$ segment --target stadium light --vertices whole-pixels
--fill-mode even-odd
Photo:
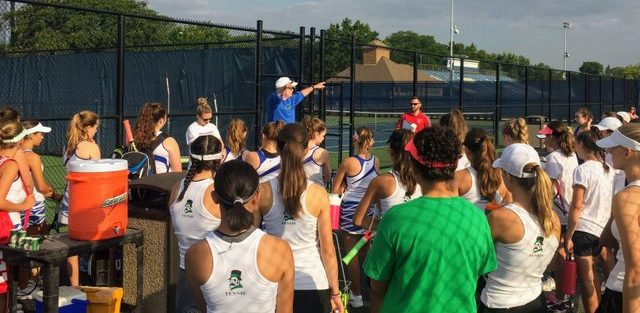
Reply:
[[[570,55],[567,51],[567,30],[571,29],[572,25],[570,22],[564,22],[562,23],[564,36],[564,49],[563,58],[564,64],[563,71],[564,69],[563,77],[565,77],[567,69],[567,59]]]

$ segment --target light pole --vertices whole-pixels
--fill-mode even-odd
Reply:
[[[450,73],[450,82],[454,81],[453,80],[453,65],[454,67],[453,58],[453,44],[454,24],[454,4],[453,0],[451,0],[450,30],[450,57],[449,61]]]
[[[564,69],[563,78],[566,74],[567,66],[567,59],[570,55],[567,51],[567,30],[571,29],[572,25],[570,22],[563,22],[564,44],[564,51],[563,58],[564,64],[563,71]]]

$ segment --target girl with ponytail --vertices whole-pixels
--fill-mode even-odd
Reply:
[[[453,109],[451,112],[446,114],[441,117],[439,121],[439,125],[443,127],[447,127],[453,130],[458,136],[459,142],[463,142],[467,132],[468,128],[462,112],[458,109]],[[464,151],[462,151],[463,153],[458,161],[458,165],[456,171],[462,170],[470,166],[470,163]]]
[[[497,159],[497,155],[495,147],[493,143],[493,139],[485,130],[477,128],[473,128],[466,134],[463,144],[465,153],[470,162],[471,166],[463,170],[456,172],[456,183],[459,195],[468,200],[482,210],[486,210],[488,206],[493,207],[498,207],[505,203],[511,203],[511,196],[507,189],[503,183],[499,169],[493,168],[492,164]]]
[[[328,195],[324,187],[309,181],[304,170],[303,158],[307,151],[308,135],[303,124],[286,124],[277,136],[277,148],[281,158],[282,168],[279,176],[261,184],[261,202],[260,209],[266,232],[287,240],[291,246],[295,263],[294,312],[330,312],[343,311],[338,282],[338,272],[331,227]]]
[[[203,239],[196,242],[187,251],[185,257],[186,276],[196,301],[201,312],[254,312],[258,313],[277,312],[291,312],[294,296],[294,259],[291,248],[286,241],[266,233],[255,227],[256,222],[254,217],[259,215],[262,192],[256,171],[248,164],[240,160],[233,160],[223,164],[216,173],[212,195],[213,201],[219,208],[221,220],[218,228],[205,234]]]
[[[358,205],[354,217],[354,224],[359,227],[366,229],[372,222],[372,217],[367,214],[370,208],[373,204],[378,203],[378,207],[376,214],[376,218],[381,218],[391,207],[408,201],[416,198],[422,195],[421,187],[418,183],[412,167],[411,155],[405,149],[406,146],[413,137],[414,133],[406,129],[396,129],[390,136],[388,142],[390,155],[392,162],[392,168],[389,172],[376,177],[371,182],[368,186],[366,192],[361,201]]]
[[[516,143],[528,144],[529,140],[528,127],[524,118],[517,118],[509,120],[504,124],[503,129],[503,139],[505,148],[511,144]]]
[[[574,129],[574,136],[577,137],[581,132],[590,130],[594,119],[593,113],[587,108],[584,107],[577,110],[574,117],[575,122],[579,125]],[[614,117],[618,117],[615,114]]]
[[[186,134],[186,139],[187,145],[190,145],[194,140],[200,136],[205,135],[212,135],[222,141],[222,138],[218,129],[215,124],[211,123],[213,115],[213,111],[211,107],[208,102],[207,98],[201,97],[197,99],[196,121],[189,125]]]
[[[365,194],[370,183],[377,176],[380,171],[379,159],[371,153],[371,148],[373,144],[373,132],[368,128],[363,126],[358,128],[353,136],[353,140],[356,147],[356,154],[344,160],[334,178],[332,186],[332,193],[342,195],[340,223],[341,234],[345,244],[345,249],[350,250],[361,238],[365,230],[354,225],[354,218],[357,207]],[[360,284],[360,263],[358,258],[354,258],[349,264],[348,268],[349,272],[349,276],[352,280],[350,302],[352,306],[357,308],[362,306],[362,300]]]
[[[220,140],[212,135],[197,137],[190,146],[190,167],[185,178],[173,187],[170,199],[170,212],[175,234],[178,240],[179,258],[178,286],[176,290],[176,308],[178,313],[189,307],[197,307],[197,302],[188,288],[184,272],[185,268],[184,257],[186,252],[191,245],[204,238],[206,234],[218,228],[220,224],[220,209],[210,196],[213,190],[214,178],[222,159],[222,144]]]
[[[304,158],[304,166],[308,179],[320,185],[325,186],[326,183],[330,181],[331,175],[331,171],[328,152],[320,146],[325,139],[327,128],[325,122],[318,118],[312,118],[309,116],[305,116],[302,123],[306,128],[309,137],[308,150]]]
[[[281,165],[281,158],[277,146],[277,138],[280,131],[284,125],[284,121],[278,120],[280,121],[267,123],[263,128],[262,133],[262,146],[256,151],[247,153],[246,156],[245,161],[252,165],[257,172],[261,183],[265,182],[277,177],[280,173]]]
[[[575,145],[574,136],[569,127],[560,121],[551,121],[543,128],[538,132],[537,137],[544,140],[545,150],[550,153],[545,157],[545,171],[550,178],[555,190],[555,195],[553,199],[553,205],[554,211],[560,220],[562,235],[559,248],[552,264],[553,271],[558,274],[555,276],[556,290],[555,296],[556,300],[556,304],[563,303],[565,295],[561,292],[561,278],[562,264],[566,257],[564,246],[564,236],[566,232],[569,210],[573,194],[573,174],[575,169],[578,165],[578,160],[575,151]]]
[[[542,292],[542,280],[543,274],[554,256],[560,240],[560,221],[552,209],[553,187],[549,178],[540,164],[540,159],[536,151],[528,144],[514,143],[505,148],[500,158],[493,163],[493,167],[500,168],[504,184],[513,196],[513,202],[489,213],[488,219],[494,241],[498,263],[498,269],[488,274],[486,285],[482,291],[479,313],[496,312],[546,312],[546,305]]]
[[[600,299],[601,286],[598,273],[594,271],[597,258],[601,254],[600,237],[611,215],[611,205],[613,190],[614,170],[609,168],[605,161],[605,150],[595,144],[602,136],[596,126],[581,132],[576,139],[576,150],[578,158],[585,161],[576,168],[573,174],[573,195],[569,211],[568,224],[565,236],[565,253],[575,255],[577,264],[582,300],[586,312],[595,312]]]
[[[167,111],[161,103],[155,102],[148,102],[141,108],[133,129],[134,142],[139,150],[149,155],[153,155],[153,166],[154,174],[160,174],[170,172],[182,172],[182,165],[180,159],[180,151],[176,140],[169,135],[162,132],[161,130],[166,124],[168,120]]]
[[[231,120],[228,126],[227,135],[227,144],[225,148],[226,151],[223,163],[236,159],[245,160],[246,156],[250,151],[246,149],[247,129],[245,122],[240,118],[235,117]]]
[[[67,143],[63,155],[63,161],[66,167],[70,161],[93,160],[99,160],[101,157],[100,149],[94,139],[100,124],[99,116],[95,112],[89,111],[82,111],[73,115],[67,131]],[[79,276],[78,257],[74,256],[67,259],[67,264],[70,282],[72,286],[79,286]],[[68,224],[68,185],[67,185],[62,199],[60,203],[60,210],[58,223],[64,225]]]

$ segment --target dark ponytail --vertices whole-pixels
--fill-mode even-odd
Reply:
[[[569,157],[572,156],[575,151],[574,134],[570,131],[569,127],[560,121],[550,121],[547,125],[552,131],[551,137],[552,136],[558,140],[559,146],[565,156]]]
[[[596,145],[597,141],[603,138],[601,133],[598,128],[594,127],[591,128],[583,131],[577,136],[576,141],[581,143],[584,149],[596,153],[600,158],[605,172],[609,172],[609,167],[605,160],[606,158],[605,150]]]
[[[178,201],[182,200],[195,174],[208,170],[209,170],[215,173],[219,167],[221,162],[221,158],[214,160],[202,160],[197,158],[191,157],[191,164],[184,180],[182,189],[177,199]],[[190,153],[194,155],[212,155],[220,153],[222,148],[222,144],[220,140],[212,135],[202,136],[195,139],[190,146]]]
[[[254,215],[245,208],[245,204],[255,197],[259,184],[258,179],[258,175],[254,168],[246,162],[239,160],[233,160],[223,164],[219,169],[214,180],[214,188],[221,207],[222,219],[223,223],[226,223],[231,231],[235,232],[247,229],[254,224]]]
[[[392,166],[392,170],[397,174],[399,179],[406,191],[405,196],[410,197],[415,191],[417,183],[416,177],[413,168],[411,155],[405,150],[405,146],[412,140],[414,134],[410,131],[405,129],[396,129],[391,135],[389,139],[389,145],[391,158],[393,163]]]

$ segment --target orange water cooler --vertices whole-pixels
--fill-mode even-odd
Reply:
[[[127,226],[128,210],[128,165],[126,160],[114,159],[102,159],[100,160],[82,160],[72,161],[67,165],[68,173],[67,177],[69,192],[69,212],[68,231],[70,239],[79,240],[98,240],[107,239],[124,235]]]

